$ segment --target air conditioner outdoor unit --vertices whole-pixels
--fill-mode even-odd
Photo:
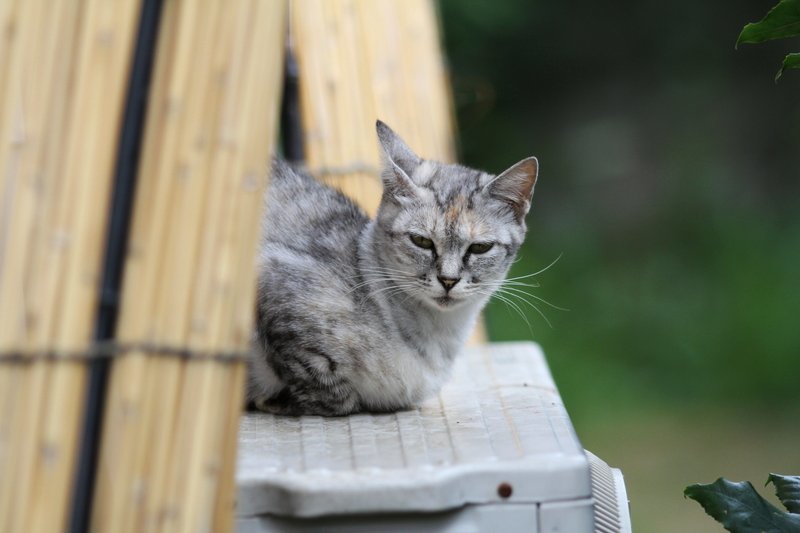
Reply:
[[[621,472],[582,449],[538,345],[531,343],[503,343],[467,348],[459,358],[452,378],[439,395],[416,410],[387,414],[363,414],[340,418],[275,416],[250,412],[242,419],[238,469],[237,527],[239,532],[352,531],[521,532],[532,533],[631,532],[626,492]]]

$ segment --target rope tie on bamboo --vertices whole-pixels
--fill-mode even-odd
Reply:
[[[153,357],[174,358],[190,361],[212,361],[222,363],[235,363],[248,361],[251,353],[247,350],[233,350],[205,351],[195,350],[185,347],[163,345],[155,343],[143,342],[127,342],[103,341],[94,343],[83,350],[73,350],[43,349],[31,351],[14,350],[0,353],[0,364],[31,364],[42,361],[53,362],[86,362],[99,359],[112,359],[132,353],[138,353]]]
[[[334,166],[322,166],[314,168],[300,167],[315,176],[321,177],[338,176],[354,174],[366,174],[378,179],[380,179],[381,169],[373,164],[360,161],[356,161],[346,165]]]

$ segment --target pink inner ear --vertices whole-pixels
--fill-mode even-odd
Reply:
[[[535,158],[528,158],[517,164],[519,177],[523,182],[521,185],[521,191],[522,195],[525,200],[529,199],[536,182],[538,174],[538,160]]]
[[[382,171],[382,179],[384,186],[384,190],[391,196],[398,198],[402,197],[413,198],[416,196],[416,187],[405,171],[386,155],[383,163],[384,167]]]
[[[384,156],[388,158],[410,177],[414,167],[421,163],[420,159],[403,140],[400,136],[396,133],[386,124],[378,119],[376,126],[378,137]]]
[[[491,193],[515,204],[521,205],[528,201],[530,198],[538,176],[538,160],[534,157],[530,157],[517,163],[496,177],[489,185]]]

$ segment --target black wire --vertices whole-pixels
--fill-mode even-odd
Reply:
[[[122,129],[116,161],[114,190],[111,201],[98,314],[94,335],[95,341],[104,341],[113,338],[117,318],[125,251],[127,245],[146,107],[162,5],[162,0],[144,0],[142,4],[134,54],[128,86]],[[89,532],[91,509],[96,476],[109,364],[109,358],[96,358],[89,362],[89,374],[75,483],[69,529],[73,533]]]

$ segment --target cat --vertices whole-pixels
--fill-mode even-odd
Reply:
[[[412,407],[440,391],[483,306],[501,284],[526,234],[525,222],[538,173],[538,160],[529,156],[496,176],[459,165],[420,159],[395,132],[379,120],[376,126],[382,157],[383,192],[376,219],[371,219],[342,193],[276,159],[273,165],[258,261],[257,323],[253,358],[249,365],[248,401],[259,410],[277,414],[337,416],[360,412],[388,412]]]

